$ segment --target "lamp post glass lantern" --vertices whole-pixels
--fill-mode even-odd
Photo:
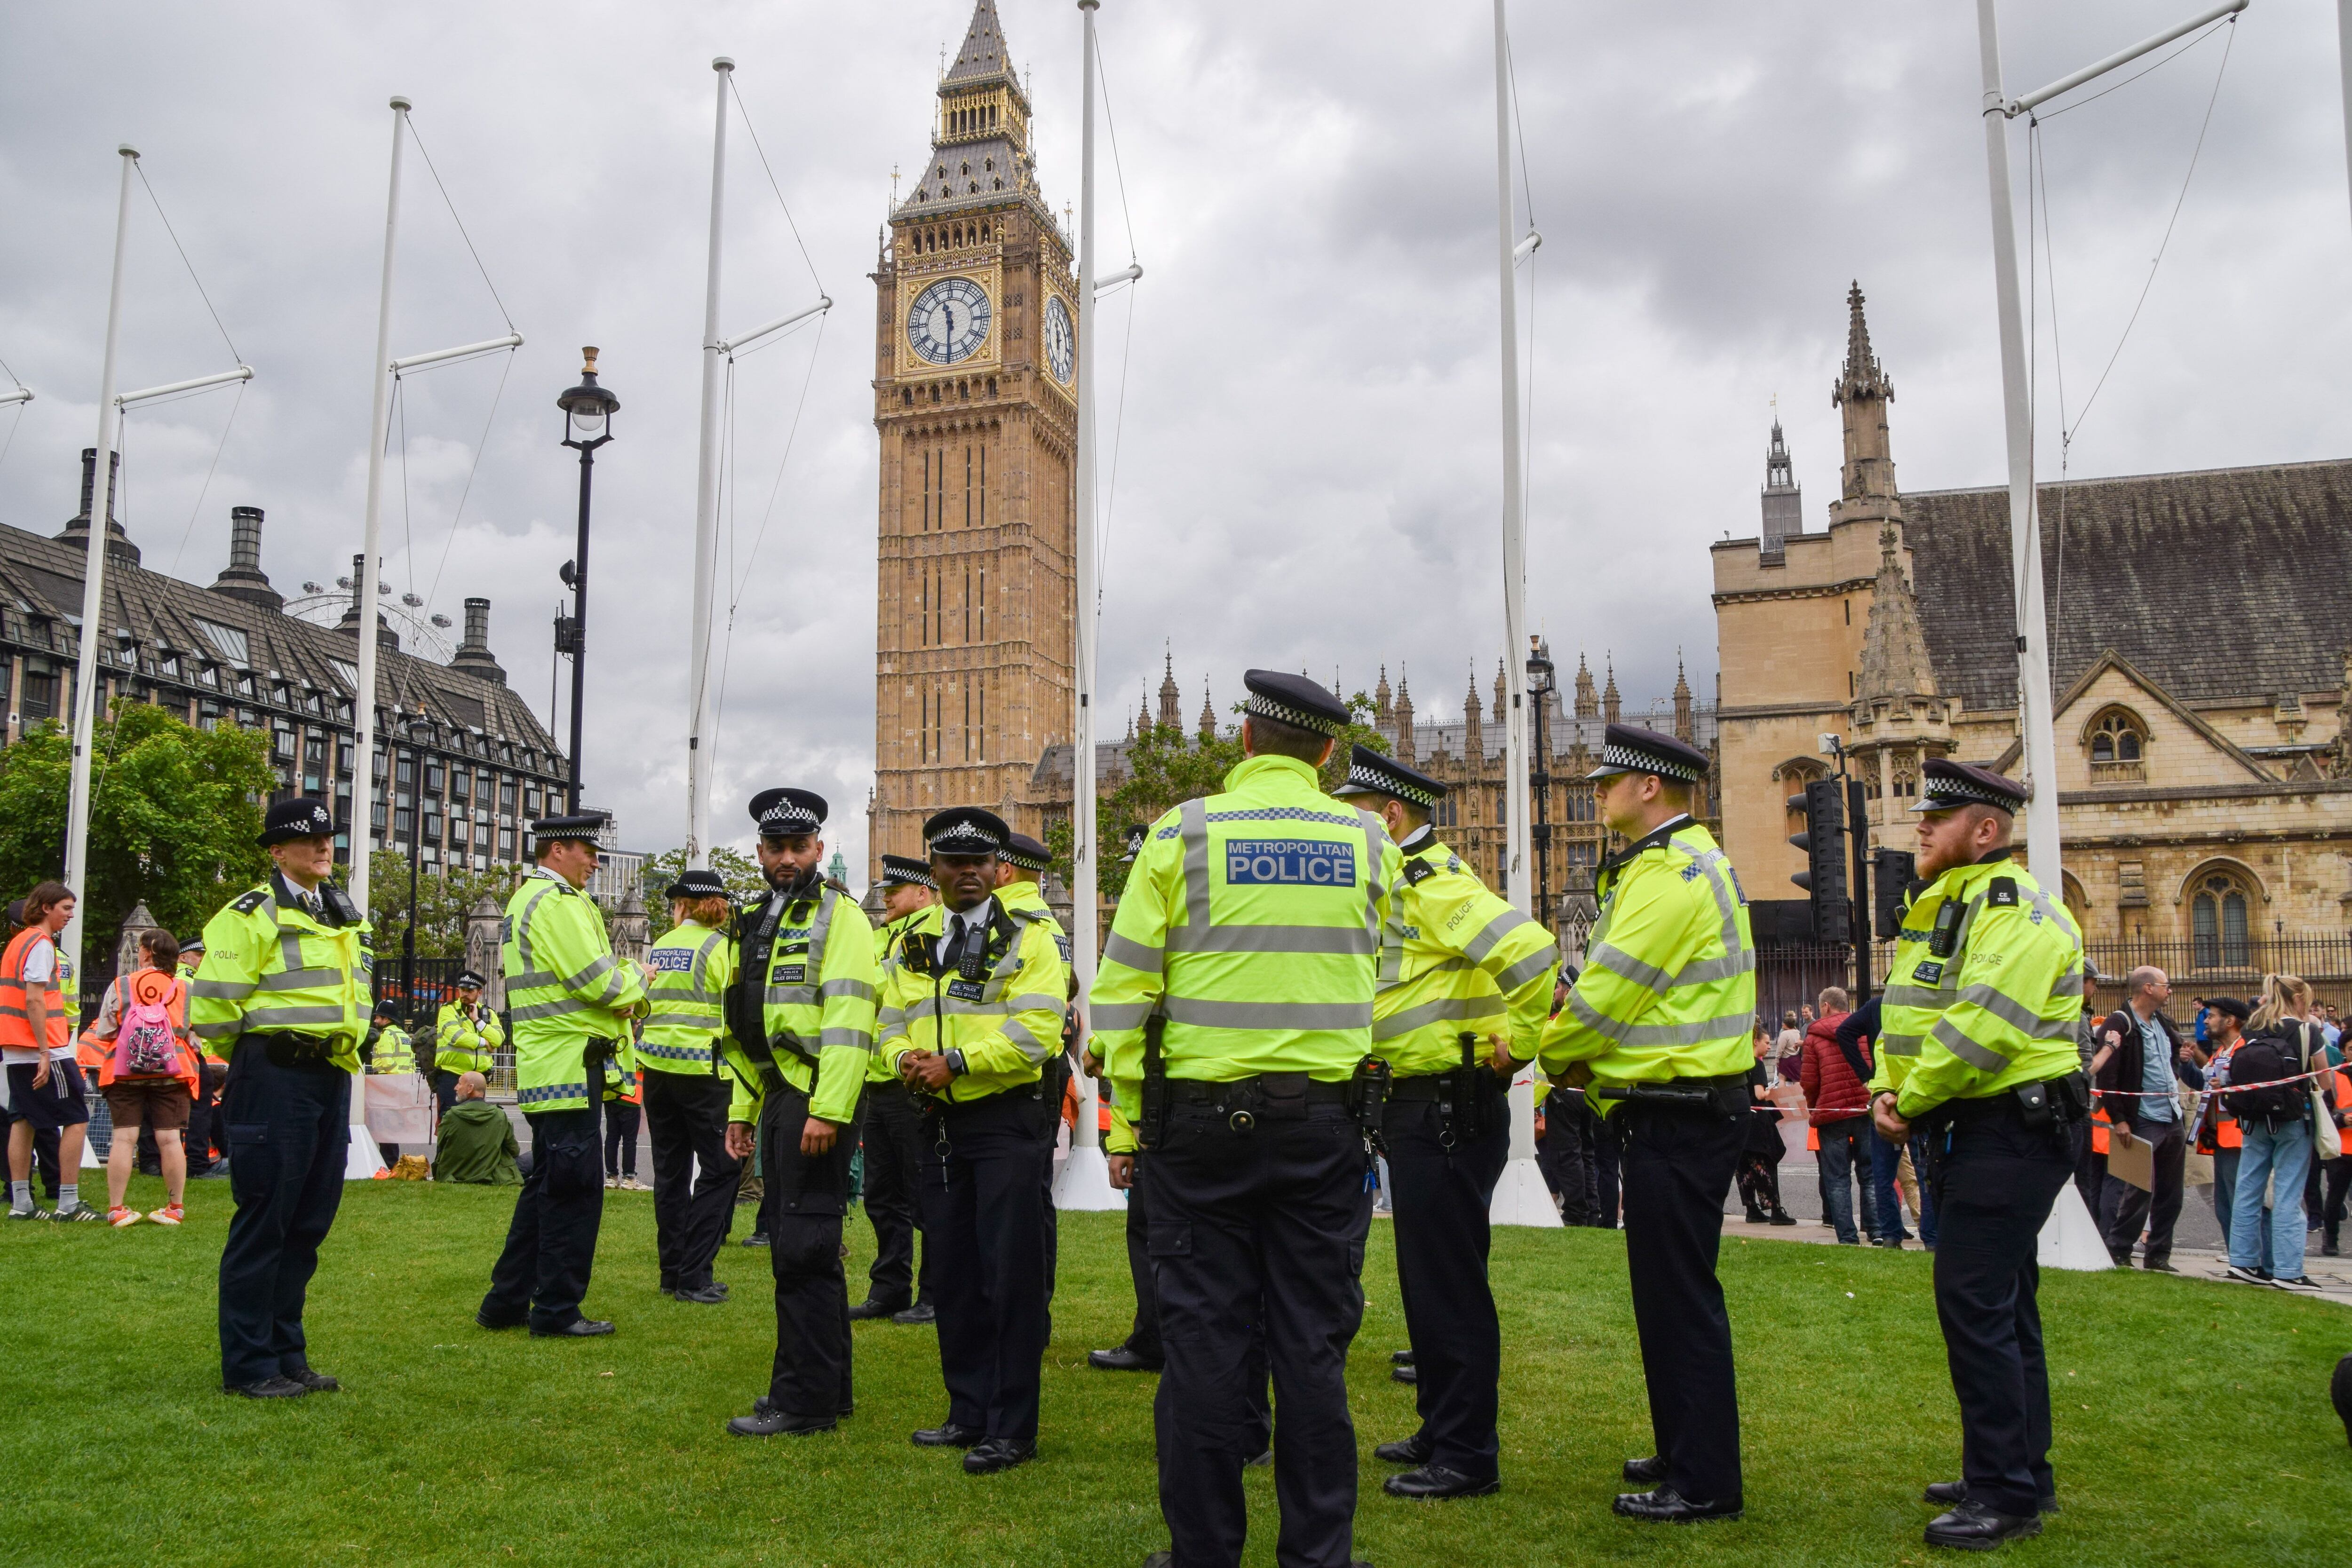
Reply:
[[[557,401],[566,418],[563,446],[579,451],[580,472],[576,553],[563,576],[574,595],[572,632],[572,656],[570,731],[570,809],[576,813],[581,809],[583,713],[592,486],[594,451],[611,440],[611,416],[619,407],[618,398],[597,383],[597,348],[584,347],[581,383],[565,391]]]

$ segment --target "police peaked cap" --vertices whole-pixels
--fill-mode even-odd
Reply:
[[[567,840],[595,843],[610,819],[607,812],[592,811],[572,815],[547,817],[530,822],[530,831],[535,843],[541,844]]]
[[[1254,668],[1244,672],[1244,681],[1248,695],[1244,703],[1244,712],[1316,733],[1335,737],[1346,732],[1350,719],[1349,711],[1340,700],[1306,676]]]
[[[998,852],[1000,859],[1019,869],[1042,873],[1048,869],[1052,854],[1044,843],[1027,835],[1015,832],[1008,834],[1003,847]]]
[[[205,944],[200,933],[178,944],[180,951],[183,956],[192,952],[202,952],[205,950]]]
[[[968,806],[944,810],[927,820],[923,829],[927,848],[932,855],[995,857],[1012,836],[1010,828],[997,816],[982,808]]]
[[[1706,754],[1673,737],[1636,726],[1607,724],[1601,763],[1585,776],[1591,780],[1622,773],[1652,774],[1672,781],[1693,782],[1705,779],[1708,765]]]
[[[1924,764],[1922,798],[1907,809],[1914,812],[1946,810],[1973,805],[1983,805],[2013,814],[2023,807],[2029,795],[2025,786],[1988,769],[1943,758],[1931,758]]]
[[[749,810],[762,837],[784,837],[814,834],[823,826],[830,811],[824,798],[804,789],[780,788],[764,790],[752,798]]]
[[[1338,798],[1367,794],[1385,795],[1423,809],[1433,809],[1448,792],[1448,786],[1404,763],[1358,743],[1353,746],[1346,781],[1333,792]]]
[[[481,989],[486,982],[481,976],[467,968],[458,973],[451,982],[454,988],[461,989]]]
[[[299,798],[276,803],[268,810],[263,831],[257,840],[257,844],[264,848],[299,839],[330,835],[335,831],[331,810],[324,801],[309,798]]]
[[[715,872],[698,868],[686,870],[666,889],[664,896],[671,900],[689,900],[725,895],[727,892],[724,883]]]
[[[882,874],[880,880],[884,885],[917,885],[936,890],[937,883],[929,873],[928,862],[912,857],[886,853],[881,856]]]

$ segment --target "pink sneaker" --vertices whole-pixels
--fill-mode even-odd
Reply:
[[[174,1227],[182,1225],[184,1218],[184,1208],[181,1204],[172,1203],[160,1209],[150,1212],[147,1218],[158,1224]]]
[[[138,1210],[119,1206],[109,1210],[106,1218],[110,1225],[119,1228],[135,1226],[143,1217]]]

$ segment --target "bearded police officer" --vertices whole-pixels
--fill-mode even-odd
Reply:
[[[481,1004],[484,977],[469,969],[460,973],[452,983],[456,995],[439,1008],[434,1031],[434,1082],[439,1111],[445,1113],[455,1103],[457,1080],[467,1071],[492,1072],[496,1052],[505,1041],[498,1016]]]
[[[1378,1458],[1415,1467],[1384,1483],[1392,1496],[1436,1499],[1484,1495],[1498,1489],[1496,1418],[1501,1352],[1498,1319],[1486,1272],[1492,1196],[1508,1154],[1507,1081],[1491,1070],[1487,1036],[1507,1037],[1506,1057],[1532,1060],[1548,1012],[1559,948],[1543,926],[1492,893],[1434,834],[1431,818],[1448,787],[1401,761],[1356,745],[1346,783],[1333,793],[1377,813],[1405,856],[1389,925],[1402,948],[1382,974],[1374,1009],[1373,1050],[1393,1071],[1384,1118],[1400,1289],[1412,1348],[1420,1429],[1409,1438],[1380,1445]]]
[[[877,1051],[868,1070],[861,1113],[862,1198],[876,1236],[876,1258],[870,1268],[866,1299],[849,1310],[854,1322],[885,1317],[909,1326],[932,1322],[936,1317],[932,1283],[933,1248],[923,1241],[919,1268],[915,1257],[921,1228],[918,1196],[920,1153],[919,1110],[886,1056]],[[887,853],[881,855],[880,897],[886,924],[877,935],[877,957],[888,955],[921,913],[938,903],[938,892],[926,860]]]
[[[1926,1500],[1949,1507],[1926,1528],[1927,1544],[1980,1550],[2041,1532],[2041,1514],[2054,1509],[2049,1392],[2037,1299],[2037,1239],[2071,1173],[2071,1134],[2090,1110],[2074,1040],[2084,965],[2079,929],[2065,907],[2010,856],[2014,816],[2027,800],[2023,786],[1982,768],[1937,758],[1925,765],[1916,873],[1923,886],[1908,902],[1885,997],[1873,1109],[1878,1132],[1900,1147],[1916,1127],[1925,1132],[1938,1229],[1933,1287],[1962,1425],[1962,1480],[1930,1485]]]
[[[509,1231],[476,1321],[494,1331],[529,1323],[533,1337],[587,1337],[613,1333],[611,1322],[587,1319],[581,1310],[592,1270],[603,1205],[601,1113],[607,1069],[630,1034],[628,1020],[646,1012],[646,996],[635,966],[615,962],[600,910],[583,890],[599,862],[597,838],[608,817],[594,812],[538,820],[531,824],[536,863],[511,894],[503,923],[502,965],[515,1046],[519,1104],[531,1131],[531,1165],[517,1200]]]
[[[1626,1479],[1649,1489],[1615,1498],[1618,1514],[1663,1522],[1738,1517],[1743,1507],[1732,1338],[1717,1267],[1723,1212],[1747,1130],[1756,967],[1746,900],[1726,856],[1690,812],[1692,788],[1707,771],[1706,755],[1673,737],[1634,726],[1608,725],[1601,764],[1591,773],[1600,818],[1630,843],[1603,861],[1595,885],[1601,910],[1580,980],[1541,1036],[1539,1062],[1554,1081],[1582,1086],[1619,1142],[1629,1274],[1657,1452],[1624,1465]]]
[[[342,1193],[353,1077],[369,1018],[372,959],[367,922],[330,877],[334,866],[334,820],[323,801],[299,798],[272,806],[258,841],[274,862],[269,877],[218,912],[205,926],[203,960],[192,983],[188,1021],[193,1032],[232,1064],[223,1095],[235,1208],[219,1269],[218,1312],[225,1390],[252,1397],[293,1397],[340,1386],[309,1366],[302,1315],[306,1292]]]
[[[739,917],[740,973],[727,998],[728,1058],[736,1083],[727,1133],[729,1151],[740,1160],[758,1152],[767,1200],[777,1338],[768,1393],[728,1426],[738,1436],[803,1435],[830,1429],[852,1409],[851,1333],[842,1248],[843,1223],[858,1104],[875,1045],[876,957],[872,928],[855,901],[821,873],[827,801],[804,789],[772,789],[751,800],[767,896]]]
[[[1186,801],[1150,828],[1131,868],[1090,1001],[1093,1033],[1118,1097],[1110,1151],[1113,1185],[1127,1186],[1138,1142],[1149,1152],[1146,1201],[1166,1360],[1155,1407],[1161,1507],[1174,1546],[1147,1562],[1192,1568],[1234,1568],[1247,1531],[1241,1470],[1255,1456],[1252,1345],[1263,1324],[1279,1416],[1274,1469],[1282,1517],[1278,1560],[1305,1568],[1341,1568],[1349,1563],[1358,1465],[1344,1378],[1347,1350],[1361,1320],[1360,1263],[1370,1208],[1366,1126],[1378,1113],[1368,1085],[1379,949],[1402,860],[1379,819],[1323,794],[1317,774],[1349,718],[1339,701],[1305,677],[1252,669],[1242,737],[1245,759],[1226,776],[1223,793]]]
[[[998,854],[1010,832],[1001,819],[978,807],[940,811],[923,824],[932,873],[945,904],[924,911],[899,940],[884,971],[882,1051],[923,1104],[921,1191],[927,1249],[937,1249],[938,1334],[950,1411],[944,1426],[914,1433],[917,1446],[963,1448],[966,1473],[987,1475],[1035,1458],[1042,1357],[1049,1337],[1042,1189],[1051,1160],[1044,1135],[1058,1108],[1045,1098],[1041,1068],[1058,1049],[1066,1013],[1067,969],[1050,929],[1034,912],[1011,908],[995,897]]]
[[[647,952],[649,1014],[632,1055],[641,1075],[642,1107],[651,1146],[659,1281],[662,1291],[683,1302],[711,1305],[727,1299],[728,1286],[713,1278],[712,1264],[730,1228],[741,1166],[725,1146],[730,1085],[721,1071],[722,999],[738,970],[731,904],[721,878],[708,869],[688,869],[665,890],[675,923]]]

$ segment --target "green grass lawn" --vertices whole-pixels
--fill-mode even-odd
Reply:
[[[953,1453],[914,1449],[908,1432],[944,1417],[932,1332],[873,1322],[856,1327],[856,1413],[835,1435],[747,1442],[721,1429],[764,1388],[772,1344],[765,1252],[730,1246],[719,1266],[737,1296],[718,1309],[676,1305],[656,1294],[649,1195],[609,1193],[591,1312],[618,1321],[615,1337],[575,1343],[484,1333],[470,1322],[511,1207],[511,1191],[383,1182],[349,1187],[308,1312],[313,1364],[341,1378],[345,1393],[276,1404],[219,1394],[213,1281],[228,1208],[226,1183],[197,1183],[184,1228],[0,1228],[0,1562],[35,1563],[644,1563],[1125,1568],[1166,1542],[1158,1513],[1150,1409],[1154,1378],[1089,1371],[1084,1352],[1121,1339],[1131,1310],[1118,1216],[1066,1216],[1039,1462],[999,1478],[965,1478]],[[1665,1529],[1609,1514],[1620,1461],[1651,1448],[1618,1235],[1590,1230],[1501,1233],[1494,1267],[1506,1331],[1502,1494],[1458,1504],[1403,1504],[1381,1494],[1372,1444],[1412,1430],[1411,1392],[1388,1381],[1388,1351],[1404,1343],[1385,1221],[1375,1223],[1350,1395],[1365,1467],[1357,1549],[1380,1568],[1600,1562],[1922,1563],[1920,1484],[1958,1473],[1958,1433],[1922,1256],[1727,1239],[1724,1266],[1740,1358],[1748,1512],[1745,1522]],[[2326,1398],[2330,1368],[2352,1343],[2344,1308],[2262,1290],[2135,1273],[2046,1279],[2063,1514],[2012,1558],[2066,1564],[2340,1563],[2352,1525],[2352,1453]],[[1249,1471],[1253,1563],[1272,1563],[1275,1508],[1269,1472]],[[872,1239],[860,1216],[849,1224],[858,1284]],[[140,1179],[131,1201],[160,1205],[159,1183]]]

